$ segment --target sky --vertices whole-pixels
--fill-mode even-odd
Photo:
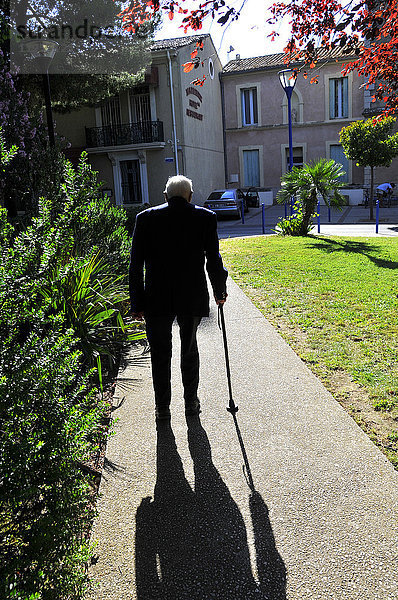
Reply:
[[[240,54],[240,58],[245,58],[282,52],[289,36],[289,23],[283,24],[279,27],[280,36],[273,42],[266,36],[275,28],[266,23],[267,16],[270,16],[267,9],[274,0],[246,0],[238,20],[226,26],[221,26],[211,19],[206,20],[200,32],[187,31],[187,35],[198,33],[210,33],[221,61],[225,65],[228,61],[236,58],[236,54]],[[183,29],[179,29],[176,20],[170,21],[165,14],[162,28],[157,32],[156,39],[164,39],[184,36]],[[237,10],[242,6],[243,0],[230,0],[227,4]],[[232,46],[233,50],[229,51]]]

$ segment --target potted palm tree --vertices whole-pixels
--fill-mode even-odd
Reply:
[[[345,201],[339,190],[345,185],[342,179],[344,172],[341,165],[333,160],[322,159],[299,167],[295,167],[281,178],[281,188],[277,195],[278,203],[290,202],[295,197],[295,207],[296,213],[290,217],[283,219],[278,223],[277,230],[284,234],[297,235],[308,235],[312,227],[312,217],[315,216],[318,198],[322,198],[327,206],[334,206],[341,207]]]

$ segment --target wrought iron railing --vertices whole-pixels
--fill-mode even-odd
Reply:
[[[159,142],[164,142],[163,123],[159,121],[149,121],[134,123],[111,125],[100,127],[94,127],[90,128],[86,127],[86,142],[87,146],[92,148],[96,147],[117,146],[136,144]]]

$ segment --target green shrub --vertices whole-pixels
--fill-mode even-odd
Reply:
[[[288,235],[291,236],[305,236],[309,234],[312,228],[312,222],[305,222],[304,217],[303,207],[300,201],[296,201],[294,204],[294,211],[292,215],[288,217],[279,220],[274,230],[277,233],[284,236]],[[316,212],[311,217],[317,217]]]
[[[0,336],[2,343],[0,354],[0,544],[1,583],[0,598],[27,598],[35,592],[37,599],[80,598],[86,578],[82,558],[88,553],[84,536],[90,516],[88,480],[79,472],[79,464],[86,459],[103,413],[102,405],[92,385],[87,368],[83,368],[81,353],[78,349],[79,340],[74,340],[72,331],[68,331],[62,314],[53,312],[49,301],[42,296],[41,289],[51,273],[49,265],[56,262],[57,244],[49,244],[53,230],[46,231],[47,211],[26,232],[13,239],[14,233],[6,218],[6,210],[0,209],[1,260],[0,265]],[[59,233],[59,257],[62,261],[67,254],[60,243],[69,238]]]
[[[76,260],[71,258],[66,266],[59,266],[54,270],[48,283],[40,287],[39,292],[48,303],[49,309],[55,315],[62,314],[66,327],[71,328],[77,338],[84,357],[90,365],[97,364],[101,387],[102,358],[106,356],[113,363],[120,352],[122,344],[135,340],[143,336],[134,328],[128,326],[125,321],[128,296],[125,283],[125,276],[121,275],[117,276],[110,272],[106,261],[97,255],[90,258]]]
[[[96,177],[83,156],[77,172],[67,163],[61,191],[40,200],[37,214],[23,231],[17,231],[7,220],[6,209],[0,210],[0,407],[0,597],[22,600],[77,600],[83,597],[87,581],[86,562],[90,553],[86,537],[93,511],[88,477],[81,468],[98,442],[104,407],[93,383],[95,373],[91,366],[96,363],[101,369],[101,357],[114,355],[123,343],[142,336],[140,332],[126,325],[127,269],[129,254],[129,237],[124,225],[126,217],[123,211],[111,206],[98,192]]]
[[[113,205],[109,199],[102,196],[101,187],[97,172],[93,171],[87,159],[87,153],[83,152],[77,169],[75,170],[70,163],[66,163],[62,188],[60,196],[54,204],[54,209],[67,220],[73,234],[74,245],[72,253],[76,256],[85,256],[93,254],[99,254],[117,274],[127,274],[131,242],[126,226],[127,216],[124,209]],[[68,214],[65,213],[65,205],[68,205]]]
[[[125,209],[126,218],[126,227],[130,236],[131,236],[134,230],[135,222],[137,214],[138,214],[146,209],[150,207],[150,205],[146,203],[144,204],[143,204],[133,208],[129,208]]]
[[[88,373],[81,375],[80,358],[71,335],[54,331],[60,324],[50,320],[46,321],[40,313],[27,339],[10,347],[1,355],[0,404],[1,433],[0,440],[0,518],[1,522],[0,565],[1,597],[25,598],[34,593],[41,599],[80,598],[85,588],[86,578],[84,561],[89,549],[86,539],[87,525],[94,514],[89,500],[90,489],[87,477],[83,477],[78,465],[88,458],[90,449],[89,440],[95,437],[103,411],[95,391],[89,387]],[[48,327],[48,334],[43,337],[43,324]]]
[[[76,172],[69,163],[66,168],[63,189],[63,201],[41,199],[38,214],[29,226],[17,236],[10,251],[8,265],[5,269],[5,279],[12,270],[14,278],[27,278],[26,284],[30,286],[26,292],[39,306],[45,300],[48,304],[48,314],[63,314],[66,329],[72,329],[87,360],[91,365],[95,362],[100,365],[99,358],[106,355],[112,357],[120,348],[120,344],[140,337],[135,328],[127,327],[125,320],[128,308],[127,277],[130,246],[130,241],[124,225],[125,215],[123,210],[109,205],[109,201],[98,194],[96,175],[86,161],[84,154]]]

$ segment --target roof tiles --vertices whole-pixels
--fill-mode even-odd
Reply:
[[[286,56],[284,53],[278,53],[249,58],[237,59],[231,61],[226,64],[223,70],[223,74],[270,69],[287,66],[285,62]],[[336,48],[331,51],[321,48],[319,48],[318,59],[322,61],[342,60],[346,59],[348,60],[353,58],[353,56],[345,54],[341,48]],[[302,60],[295,63],[293,62],[289,64],[302,64]]]
[[[203,34],[201,35],[183,36],[183,37],[167,39],[159,40],[155,40],[152,44],[150,48],[152,51],[172,49],[178,49],[199,41],[205,38],[209,37],[209,34]]]

